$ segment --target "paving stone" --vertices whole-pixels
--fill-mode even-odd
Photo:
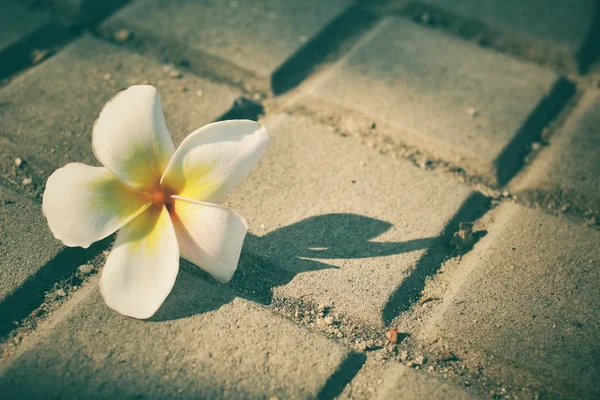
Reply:
[[[552,72],[477,46],[442,32],[420,26],[401,18],[386,18],[349,53],[331,72],[309,89],[312,95],[342,107],[357,111],[379,123],[387,124],[397,130],[397,139],[427,150],[434,155],[455,163],[475,174],[480,175],[492,184],[503,184],[518,170],[526,150],[526,145],[539,136],[546,123],[557,112],[573,90],[572,86]]]
[[[453,351],[463,360],[479,366],[486,376],[502,382],[515,382],[523,387],[538,387],[542,398],[599,398],[600,388],[597,383],[600,376],[599,352],[600,334],[600,254],[600,232],[533,210],[506,202],[495,210],[487,234],[456,268],[459,274],[451,277],[449,293],[435,310],[423,333],[430,339]]]
[[[477,19],[504,30],[510,34],[518,34],[542,43],[546,43],[572,58],[582,47],[589,38],[597,9],[597,0],[577,0],[566,2],[558,0],[543,0],[523,1],[515,0],[499,2],[492,0],[424,0],[423,2],[437,6],[442,9],[460,16]]]
[[[3,11],[0,14],[0,78],[4,77],[14,72],[22,66],[29,62],[30,52],[35,49],[43,49],[46,44],[50,41],[48,36],[55,36],[59,34],[52,31],[55,27],[51,21],[49,13],[31,10],[18,2],[7,0],[0,0],[0,7]]]
[[[423,372],[419,372],[400,364],[394,363],[389,366],[388,371],[383,378],[382,387],[377,398],[383,400],[392,398],[406,400],[431,399],[465,400],[478,398],[463,389],[443,382],[437,379],[428,376]]]
[[[515,184],[514,190],[518,192],[519,198],[524,198],[540,204],[544,207],[550,207],[564,211],[575,211],[593,216],[600,216],[600,148],[600,135],[598,135],[598,126],[600,126],[600,91],[590,91],[583,98],[578,107],[562,130],[553,136],[550,140],[550,145],[542,151],[531,166]]]
[[[233,296],[223,287],[205,281],[196,274],[181,271],[173,291],[163,306],[151,321],[141,321],[119,315],[105,306],[99,293],[97,279],[92,280],[82,292],[78,293],[52,321],[39,329],[37,338],[20,353],[0,367],[0,387],[6,399],[31,398],[71,398],[80,397],[94,399],[119,398],[271,398],[314,398],[327,388],[328,380],[337,369],[356,361],[359,367],[363,358],[320,335],[309,332],[255,304]]]
[[[398,399],[407,400],[430,399],[466,399],[476,399],[476,396],[468,392],[463,388],[451,385],[440,380],[429,376],[425,372],[415,370],[394,361],[383,362],[370,355],[367,360],[351,383],[347,385],[338,399],[351,399],[355,400],[364,399]]]
[[[47,228],[47,224],[42,214],[40,205],[14,192],[0,186],[0,303],[22,286],[28,278],[34,275],[62,249],[62,245],[55,240]]]
[[[342,138],[306,118],[275,114],[263,121],[272,138],[269,150],[254,173],[233,192],[228,203],[248,219],[251,233],[246,241],[240,266],[232,282],[233,286],[253,300],[270,303],[272,290],[276,299],[288,299],[332,306],[332,315],[339,312],[359,322],[380,326],[409,305],[411,296],[418,293],[420,281],[437,268],[445,255],[445,250],[436,244],[448,240],[447,230],[455,229],[458,219],[472,219],[483,212],[483,197],[474,194],[468,188],[415,167],[406,161],[385,157],[349,138]]]
[[[130,30],[135,38],[147,37],[154,47],[166,42],[167,50],[180,45],[183,52],[191,50],[187,55],[187,61],[193,64],[213,63],[207,67],[214,73],[221,74],[223,69],[229,72],[223,60],[234,65],[238,68],[260,78],[268,86],[272,75],[307,43],[352,5],[352,0],[333,0],[325,2],[316,0],[289,2],[276,0],[246,1],[229,1],[211,0],[202,2],[186,0],[171,1],[157,0],[144,0],[135,2],[112,17],[102,28],[105,33],[112,34],[124,27]],[[203,60],[194,56],[194,52],[206,55],[209,59]],[[326,40],[334,41],[336,36],[333,35]]]
[[[74,161],[97,165],[91,149],[92,126],[104,104],[118,92],[133,84],[148,83],[155,85],[161,95],[166,120],[174,141],[177,145],[186,135],[201,126],[218,118],[231,108],[240,91],[216,84],[187,73],[180,78],[169,77],[169,68],[152,60],[90,37],[84,37],[66,48],[50,60],[24,74],[0,91],[0,114],[3,122],[0,128],[0,176],[29,194],[40,197],[47,178],[55,169]],[[22,167],[14,170],[14,157],[21,157],[25,162]],[[32,184],[20,187],[24,178],[33,178]]]

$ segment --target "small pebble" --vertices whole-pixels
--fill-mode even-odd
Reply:
[[[328,325],[332,325],[334,322],[334,318],[330,316],[324,318],[324,322]]]
[[[32,318],[37,318],[44,314],[45,311],[43,307],[41,306],[40,306],[30,314]]]
[[[196,96],[200,97],[203,96],[203,91],[201,90],[197,90],[196,92]]]
[[[389,341],[390,342],[395,344],[398,343],[398,329],[396,328],[391,328],[393,329],[389,329],[386,333],[386,337]]]
[[[23,178],[22,184],[25,185],[30,185],[32,183],[32,179],[30,178],[25,178],[24,180]]]
[[[79,265],[78,269],[81,273],[86,275],[91,273],[93,270],[93,265],[89,264],[85,264],[80,266]]]
[[[408,357],[408,353],[405,349],[404,351],[402,351],[400,355],[400,359],[401,361],[405,361],[408,360],[409,356]]]
[[[171,70],[169,73],[169,77],[171,78],[178,79],[182,78],[183,76],[182,72],[181,72],[177,70]]]
[[[23,164],[23,160],[21,158],[17,157],[14,159],[14,163],[17,168],[21,166]]]
[[[59,290],[55,290],[57,291],[55,292],[58,297],[62,297],[66,296],[66,293],[64,289],[57,289]]]
[[[43,49],[41,50],[37,49],[32,52],[31,60],[32,59],[32,64],[37,64],[44,60],[48,55],[49,54],[48,50]]]
[[[440,360],[445,362],[448,361],[453,361],[457,360],[457,358],[455,354],[446,349],[443,349],[440,354]]]
[[[470,108],[466,111],[468,111],[468,113],[471,117],[475,117],[479,115],[479,113],[474,108]]]
[[[365,351],[368,349],[367,343],[365,341],[361,341],[356,344],[356,348],[360,351],[364,352]]]
[[[128,41],[131,37],[131,32],[127,29],[121,29],[116,32],[115,31],[114,38],[116,42],[122,43]]]
[[[422,365],[426,362],[426,358],[424,356],[420,355],[415,357],[414,362],[418,365]]]
[[[431,18],[429,14],[425,13],[419,17],[419,20],[424,24],[429,24],[431,22]]]
[[[531,146],[532,150],[537,150],[541,147],[541,143],[537,142],[533,142]]]

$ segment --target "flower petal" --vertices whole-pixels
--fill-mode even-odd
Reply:
[[[106,168],[100,167],[93,167],[79,163],[70,163],[54,172],[48,179],[43,197],[42,210],[55,237],[67,246],[78,246],[86,248],[94,242],[104,238],[117,230],[143,211],[153,202],[148,196],[141,193],[124,184]]]
[[[220,283],[226,283],[231,279],[237,267],[244,239],[247,232],[247,224],[244,218],[231,209],[226,207],[183,199],[178,196],[174,202],[174,208],[171,214],[180,248],[181,257],[200,267],[210,274]]]
[[[141,319],[149,318],[157,311],[170,292],[175,282],[179,267],[179,252],[177,240],[173,226],[167,210],[164,206],[153,206],[126,225],[120,230],[112,250],[103,269],[100,281],[100,290],[107,305],[121,314]]]
[[[161,186],[172,193],[190,199],[213,203],[220,201],[236,186],[246,177],[265,152],[269,142],[269,137],[265,128],[257,122],[248,120],[232,120],[209,124],[190,134],[182,143],[173,156],[161,180]]]
[[[174,151],[174,147],[165,123],[159,95],[153,86],[145,85],[141,86],[133,86],[121,92],[106,104],[94,126],[92,144],[94,152],[99,161],[123,181],[136,189],[149,190],[156,188],[163,173]]]

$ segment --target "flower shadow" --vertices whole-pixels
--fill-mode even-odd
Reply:
[[[340,213],[315,216],[275,230],[263,236],[247,234],[238,269],[229,285],[219,285],[196,267],[182,261],[183,267],[172,292],[152,320],[157,321],[183,318],[216,309],[239,296],[261,304],[270,304],[274,288],[289,283],[297,274],[325,269],[339,268],[316,259],[354,259],[384,256],[409,252],[429,247],[436,238],[425,238],[402,242],[375,242],[371,241],[391,228],[392,224],[384,221],[356,214]]]

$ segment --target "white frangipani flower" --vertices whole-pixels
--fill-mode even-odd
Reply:
[[[55,237],[68,246],[86,247],[120,229],[101,276],[100,287],[103,298],[108,306],[125,315],[137,318],[149,318],[156,312],[172,289],[178,272],[180,256],[205,270],[221,283],[229,282],[236,270],[247,229],[247,222],[232,209],[214,204],[224,199],[227,194],[246,177],[265,152],[269,139],[266,129],[259,123],[248,120],[234,120],[209,124],[193,132],[175,149],[165,123],[158,93],[153,86],[133,86],[121,92],[105,105],[93,129],[92,147],[97,158],[105,167],[94,167],[79,163],[71,163],[57,170],[49,177],[43,197],[43,212]]]

